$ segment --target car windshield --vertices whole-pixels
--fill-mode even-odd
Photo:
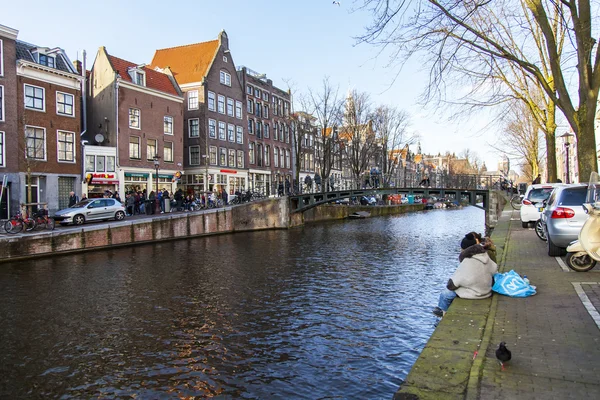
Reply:
[[[559,202],[559,206],[574,206],[581,205],[585,202],[587,191],[587,187],[582,187],[575,189],[565,189],[561,195],[561,198]]]
[[[70,207],[71,208],[82,208],[86,206],[92,201],[94,200],[87,200],[81,201]]]
[[[540,188],[538,189],[532,189],[529,194],[528,199],[532,202],[541,202],[547,199],[550,195],[550,194],[553,190],[553,188]]]

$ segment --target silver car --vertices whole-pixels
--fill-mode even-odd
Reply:
[[[112,219],[119,221],[125,219],[125,206],[119,201],[112,198],[101,198],[97,199],[90,199],[82,201],[69,208],[56,212],[54,219],[63,225],[71,223],[79,226],[87,221],[107,220]]]
[[[565,254],[566,247],[573,241],[578,239],[579,233],[585,221],[588,217],[582,205],[585,201],[587,192],[587,184],[574,184],[555,188],[548,199],[546,206],[542,214],[542,224],[547,238],[548,256],[561,256]]]

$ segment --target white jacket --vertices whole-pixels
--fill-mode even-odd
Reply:
[[[489,258],[488,254],[484,252],[480,254],[476,254],[468,258],[464,258],[451,278],[454,284],[457,288],[455,291],[460,298],[471,299],[481,299],[490,297],[492,293],[493,275],[498,272],[498,267],[496,263]]]

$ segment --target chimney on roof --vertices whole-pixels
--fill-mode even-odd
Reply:
[[[77,72],[81,75],[82,73],[82,65],[81,61],[77,60],[76,60],[72,62]]]
[[[221,47],[222,45],[223,50],[229,50],[229,44],[228,37],[224,29],[219,34],[219,40]]]

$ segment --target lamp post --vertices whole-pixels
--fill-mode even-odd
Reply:
[[[565,173],[566,171],[565,183],[569,184],[570,182],[570,175],[569,166],[570,162],[569,155],[570,139],[574,135],[569,132],[567,132],[560,136],[564,141],[565,151],[566,160],[565,161]]]
[[[155,177],[155,189],[156,187],[155,196],[155,211],[160,214],[160,206],[158,202],[158,186],[159,188],[158,181],[158,174],[160,162],[159,161],[160,158],[157,153],[153,158],[154,165],[156,174]]]

